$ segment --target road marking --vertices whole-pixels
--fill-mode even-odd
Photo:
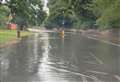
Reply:
[[[81,77],[83,82],[88,82],[86,77],[83,76]]]
[[[90,78],[92,78],[88,76],[83,74],[71,71],[67,69],[61,69],[56,67],[52,67],[50,68],[54,69],[58,71],[67,72],[75,75],[82,76]]]
[[[115,78],[120,81],[120,76],[116,75],[114,75]]]
[[[91,52],[90,51],[90,55],[94,57],[96,61],[100,64],[104,64],[103,61],[96,56]]]
[[[96,71],[90,70],[87,71],[89,72],[97,74],[106,75],[108,75],[108,73]]]
[[[72,74],[83,77],[90,78],[92,79],[92,77],[88,75],[83,74],[78,72],[75,72],[71,70],[67,69],[63,69],[61,68],[48,65],[49,68],[52,69],[62,72],[64,72]]]
[[[120,45],[109,41],[103,40],[98,39],[93,37],[85,36],[86,37],[90,39],[91,39],[103,42],[104,43],[109,44],[115,46],[120,47]]]
[[[99,64],[98,63],[90,61],[85,61],[85,63],[95,65]]]
[[[96,77],[94,76],[91,76],[94,81],[95,82],[103,82],[101,81]]]

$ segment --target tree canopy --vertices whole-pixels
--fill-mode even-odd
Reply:
[[[61,24],[63,23],[59,21],[62,21],[64,17],[64,19],[66,22],[65,18],[68,18],[69,19],[71,25],[75,28],[75,27],[84,28],[97,28],[95,27],[104,28],[116,28],[120,27],[120,0],[49,0],[50,16],[48,18],[48,24],[49,24],[48,26],[52,25],[55,26],[53,25],[57,26],[55,25],[62,26],[57,24]]]
[[[6,25],[7,21],[8,22],[10,10],[7,6],[3,5],[5,6],[0,6],[0,26],[2,26]]]
[[[24,17],[24,21],[25,20],[29,23],[34,25],[38,25],[36,24],[40,25],[45,17],[45,12],[43,12],[43,7],[42,9],[43,6],[41,2],[41,0],[10,0],[8,3],[9,8],[11,9],[11,12],[14,16],[14,13],[17,19],[14,21],[18,22],[21,20],[18,18],[22,18],[23,19]]]
[[[93,0],[92,3],[91,5],[90,3],[89,9],[93,11],[94,15],[97,17],[96,24],[101,28],[116,28],[120,27],[120,0]]]
[[[87,4],[91,2],[93,0],[50,0],[48,6],[49,4],[50,13],[50,17],[49,15],[48,22],[49,22],[48,26],[53,25],[57,26],[55,25],[61,26],[62,22],[65,21],[65,25],[64,25],[66,28],[66,25],[70,27],[70,26],[75,28],[79,27],[83,27],[87,26],[87,25],[91,27],[91,26],[94,22],[95,18],[92,12],[93,11],[90,11],[86,8]],[[58,25],[58,21],[59,23],[61,25]],[[56,22],[53,22],[54,21]]]
[[[34,25],[38,25],[42,24],[42,23],[44,20],[46,16],[46,14],[43,10],[43,6],[41,0],[6,0],[6,3],[5,4],[1,4],[7,6],[10,10],[9,16],[10,15],[14,18],[10,21],[18,24],[26,24],[24,23]]]
[[[5,19],[6,13],[8,16],[8,12],[13,18],[12,22],[19,23],[21,23],[21,21],[25,23],[28,23],[32,25],[39,25],[43,23],[44,20],[45,25],[50,28],[59,27],[65,27],[72,28],[70,27],[77,28],[97,28],[95,27],[104,28],[119,28],[120,26],[120,0],[47,0],[49,1],[48,5],[50,13],[51,14],[47,17],[46,13],[43,10],[43,5],[41,0],[6,0],[6,1],[5,5],[0,5],[0,12],[3,12],[1,13],[0,14],[0,21],[3,20],[7,20]],[[0,23],[2,23],[1,21]]]

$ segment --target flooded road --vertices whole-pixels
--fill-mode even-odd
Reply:
[[[37,32],[34,36],[23,39],[21,42],[11,47],[0,49],[0,78],[1,82],[120,82],[120,47],[112,44],[101,41],[96,40],[85,37],[78,33],[65,33],[65,37],[61,38],[57,33],[45,33],[37,34]]]

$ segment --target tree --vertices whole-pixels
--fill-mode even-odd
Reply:
[[[101,28],[116,28],[120,27],[120,0],[93,0],[93,1],[89,8],[93,11],[94,14],[97,18],[96,24]]]
[[[10,10],[7,6],[3,5],[1,5],[0,8],[0,26],[3,27],[7,24],[9,17]]]
[[[68,2],[67,4],[65,1],[66,0],[56,0],[58,1],[54,0],[50,0],[48,5],[50,10],[50,15],[49,16],[46,24],[48,24],[48,26],[61,27],[63,26],[68,27],[69,26],[70,28],[70,24],[71,26],[74,19],[75,21],[75,14],[73,10],[69,8]]]
[[[37,25],[35,24],[40,25],[41,24],[46,15],[45,16],[45,11],[44,13],[42,6],[43,8],[42,2],[41,4],[41,0],[8,0],[7,2],[7,6],[10,8],[11,12],[11,13],[14,18],[12,21],[17,23],[20,24],[25,22],[30,24],[33,25]],[[38,23],[40,24],[37,24]]]
[[[87,9],[86,6],[86,5],[92,1],[93,0],[56,0],[58,1],[54,0],[50,0],[49,2],[50,14],[49,21],[54,20],[59,21],[57,18],[57,20],[55,19],[62,15],[62,17],[70,20],[72,20],[68,22],[72,23],[72,26],[74,27],[78,26],[76,27],[82,27],[80,26],[88,24],[89,27],[90,23],[92,25],[94,23],[95,19],[95,17],[92,12]],[[67,21],[69,20],[65,20]]]

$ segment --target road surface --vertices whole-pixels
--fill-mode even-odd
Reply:
[[[26,38],[24,38],[21,42],[9,47],[3,48],[0,49],[0,78],[1,82],[120,82],[120,47],[116,45],[102,41],[97,40],[92,38],[83,36],[79,33],[65,33],[65,37],[61,38],[58,33],[48,33],[44,32],[39,34],[37,33],[33,36]]]

